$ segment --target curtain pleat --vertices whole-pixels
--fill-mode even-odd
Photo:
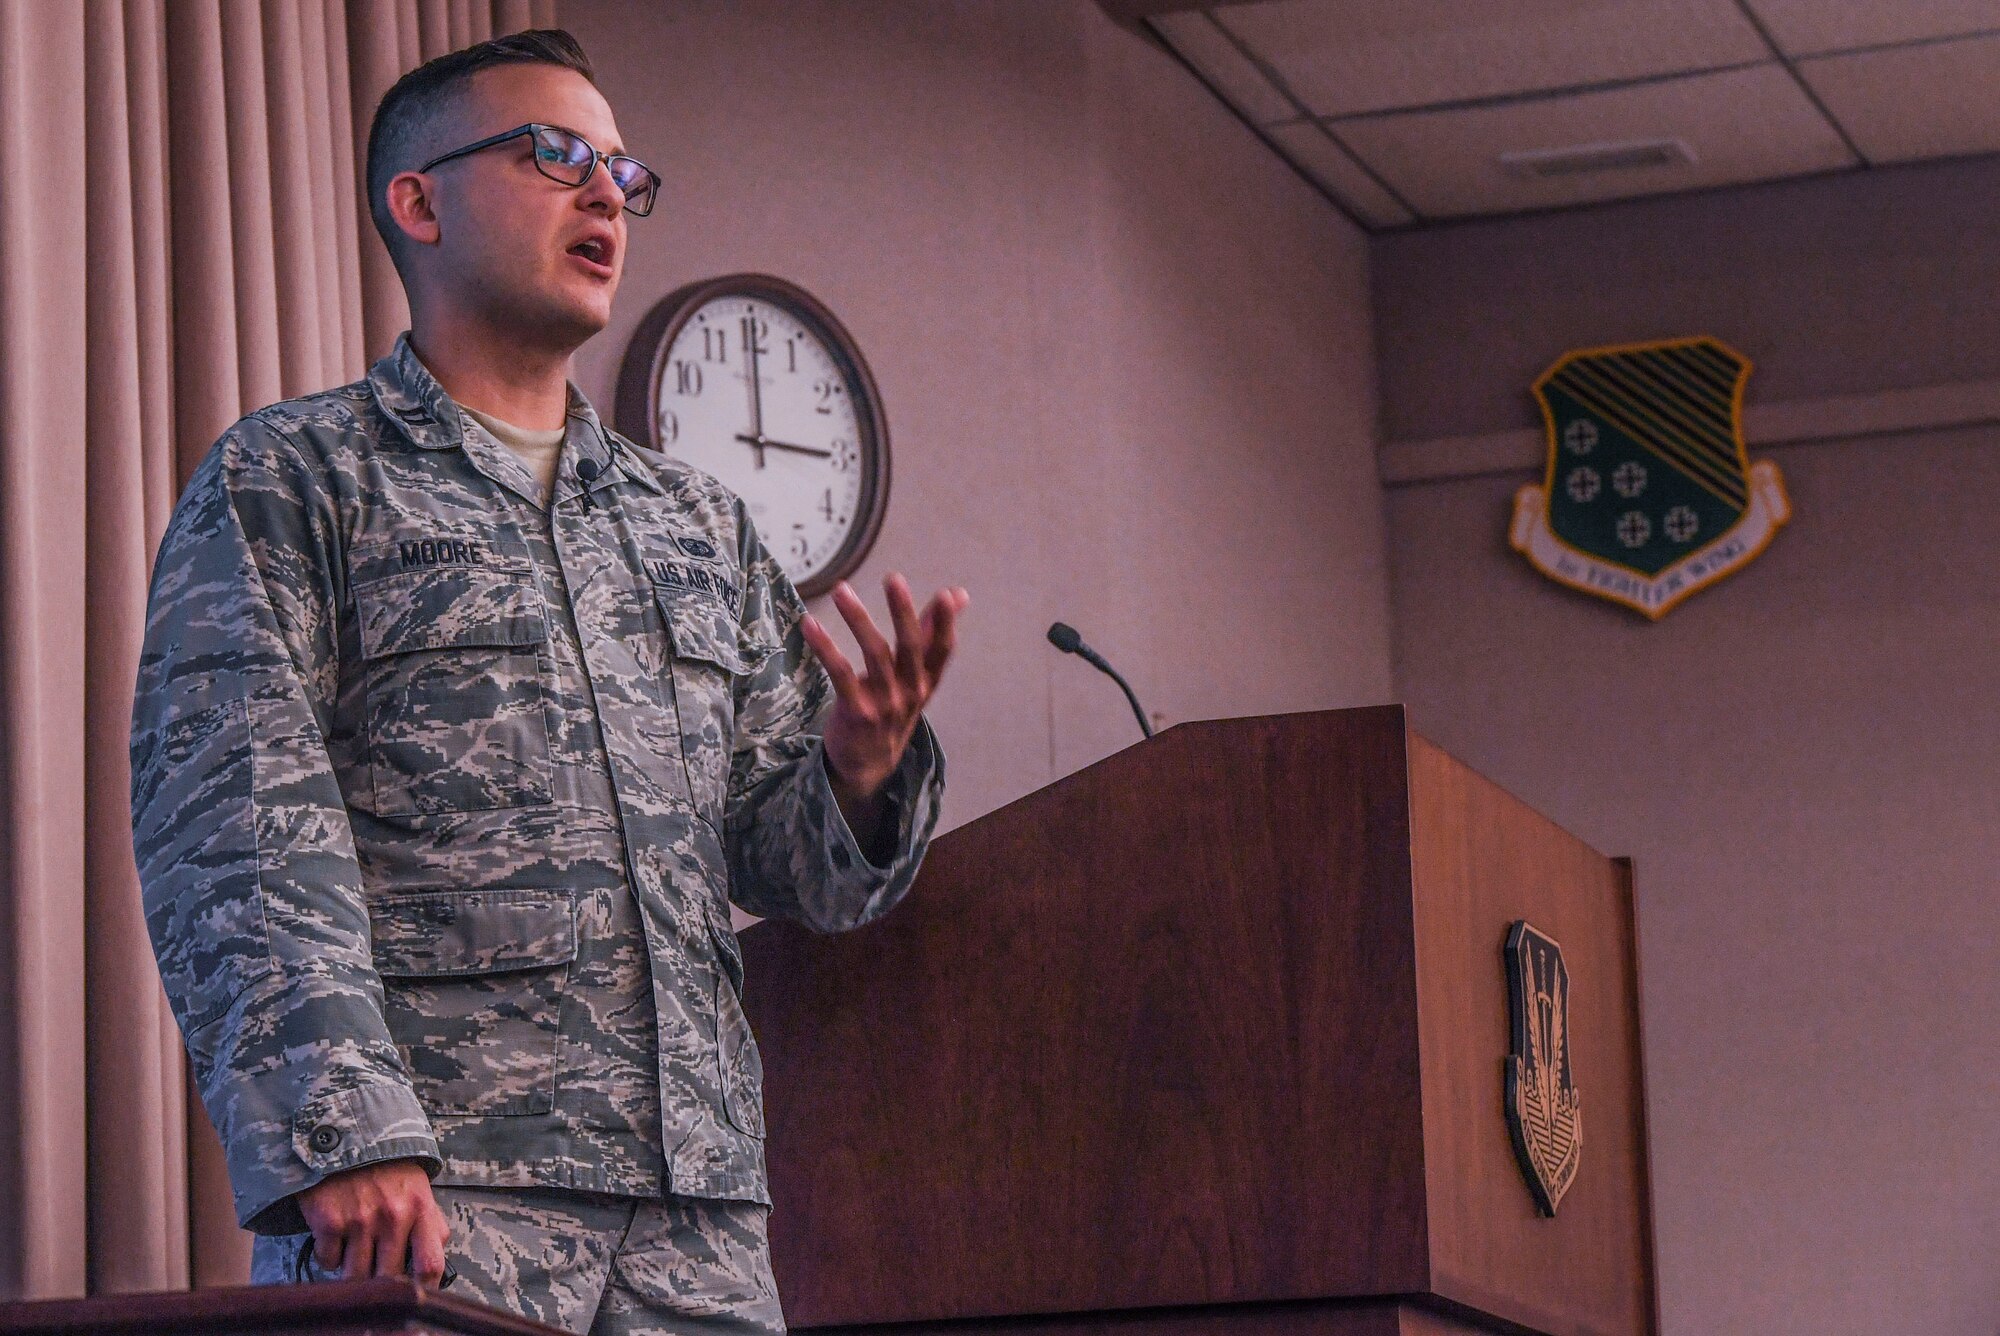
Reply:
[[[356,226],[337,225],[328,228],[335,240],[336,267],[340,278],[345,343],[343,355],[345,365],[364,364],[369,348],[387,346],[368,342],[364,324],[364,293],[360,243],[362,234],[371,229],[360,203],[365,199],[355,147],[357,118],[353,110],[346,15],[338,7],[322,4],[316,17],[320,33],[320,61],[327,68],[325,138],[334,204],[326,216],[335,220],[356,219]],[[366,125],[358,131],[365,140]]]
[[[229,130],[223,100],[221,14],[215,0],[174,0],[166,6],[172,285],[176,483],[190,475],[202,452],[237,415],[244,400],[237,349],[235,257],[231,223]]]
[[[416,0],[396,0],[393,6],[395,27],[399,44],[395,63],[397,68],[404,68],[420,63],[423,44],[420,32],[420,20]]]
[[[231,229],[234,314],[241,400],[224,415],[231,420],[245,408],[287,397],[285,354],[290,351],[293,370],[299,371],[296,342],[281,338],[277,254],[274,233],[274,189],[267,108],[267,85],[262,43],[262,7],[257,0],[222,0],[218,22],[228,153],[228,219]],[[288,384],[300,385],[296,374]]]
[[[9,1098],[0,1132],[0,1179],[7,1208],[0,1222],[0,1288],[48,1292],[80,1290],[87,1278],[82,1249],[86,1167],[84,1043],[85,964],[81,905],[85,855],[83,570],[78,543],[84,520],[84,461],[78,429],[86,393],[83,224],[89,207],[77,149],[85,107],[83,16],[79,8],[48,9],[30,0],[0,0],[0,184],[0,333],[0,507],[0,707],[5,713],[4,755],[0,755],[0,851],[9,881],[0,905],[0,970],[8,1007],[0,1023],[0,1087]]]
[[[216,436],[246,410],[355,378],[407,323],[407,305],[370,220],[358,177],[374,105],[403,70],[459,45],[555,20],[552,0],[0,0],[0,186],[0,216],[0,924],[0,1230],[0,1300],[244,1282],[250,1237],[235,1227],[222,1150],[190,1086],[180,1034],[165,1004],[145,927],[130,844],[127,739],[150,565],[179,489]]]
[[[137,1092],[143,1117],[135,1127],[98,1104],[91,1108],[91,1135],[110,1137],[111,1154],[93,1158],[90,1219],[94,1238],[92,1292],[177,1287],[193,1274],[188,1229],[193,1181],[185,1166],[190,1136],[214,1134],[188,1118],[189,1071],[178,1028],[159,991],[154,990],[150,1022],[151,1041],[165,1055],[159,1071],[147,1070]],[[122,7],[125,20],[137,302],[140,438],[137,466],[142,476],[144,539],[138,570],[145,572],[164,532],[178,488],[173,423],[175,353],[170,312],[172,277],[165,0],[130,0]],[[115,1168],[121,1154],[158,1158],[159,1198],[101,1235],[99,1223],[128,1210]],[[125,1270],[129,1264],[112,1256],[128,1253],[142,1259],[143,1273]],[[106,818],[123,835],[130,819]],[[136,1142],[127,1150],[115,1140],[121,1134]],[[145,971],[127,962],[127,970],[145,980]],[[139,959],[151,948],[142,940]],[[132,1243],[134,1230],[145,1241]]]
[[[85,147],[93,210],[85,231],[89,268],[85,292],[87,412],[83,419],[86,490],[85,536],[86,844],[85,878],[88,1183],[89,1285],[99,1292],[167,1287],[188,1273],[184,1231],[158,1228],[186,1210],[186,1179],[175,1144],[185,1137],[183,1059],[178,1034],[157,983],[136,967],[150,952],[129,846],[126,734],[117,716],[128,709],[144,627],[146,571],[170,502],[161,465],[171,457],[163,414],[146,412],[144,356],[157,357],[162,323],[143,314],[147,293],[160,297],[164,234],[140,197],[159,194],[157,149],[158,107],[136,100],[157,94],[157,80],[133,79],[132,68],[152,58],[152,6],[134,6],[133,23],[116,0],[91,0],[87,6]]]
[[[337,292],[319,263],[320,237],[327,229],[313,226],[315,220],[329,215],[316,212],[314,181],[327,167],[310,128],[309,86],[297,0],[263,0],[263,78],[259,80],[267,104],[269,141],[278,148],[272,159],[272,244],[281,300],[277,305],[283,393],[292,396],[331,383],[338,374],[338,326],[328,327],[328,315],[338,316]]]
[[[127,0],[123,7],[126,27],[134,210],[142,436],[147,445],[140,460],[145,479],[148,562],[163,535],[180,482],[172,453],[175,352],[171,314],[171,276],[169,152],[166,94],[165,0]]]
[[[552,14],[546,22],[538,22],[528,0],[495,0],[493,7],[493,23],[495,32],[504,32],[535,27],[553,26]]]
[[[402,29],[409,24],[413,36],[415,13],[411,0],[352,0],[346,9],[344,32],[348,61],[350,105],[356,109],[349,138],[353,168],[348,177],[359,182],[365,163],[370,117],[357,109],[375,107],[402,71],[420,64],[413,39],[406,46]],[[386,249],[375,230],[366,197],[357,191],[352,215],[359,254],[360,289],[365,339],[371,349],[385,349],[408,323],[408,306]]]
[[[301,59],[303,63],[307,101],[306,129],[311,159],[320,166],[305,176],[312,193],[311,216],[317,220],[354,218],[357,197],[345,80],[333,78],[327,19],[329,8],[318,0],[298,0]],[[360,292],[352,228],[322,225],[313,227],[326,375],[330,379],[365,359],[360,321]]]
[[[450,27],[450,0],[416,0],[419,58],[430,59],[432,54],[453,49]]]

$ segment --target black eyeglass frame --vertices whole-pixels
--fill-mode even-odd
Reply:
[[[630,194],[625,194],[624,208],[636,216],[648,216],[664,180],[643,162],[624,154],[608,155],[598,150],[580,135],[563,127],[544,123],[525,124],[456,149],[432,159],[415,170],[424,173],[443,163],[511,140],[525,134],[536,135],[545,130],[558,132],[574,140],[592,154],[592,161],[581,179],[572,183],[547,170],[538,153],[530,154],[539,173],[559,184],[579,189],[588,182],[600,163],[604,163],[608,172],[614,159],[630,162],[650,178],[647,208],[641,209],[633,207]]]

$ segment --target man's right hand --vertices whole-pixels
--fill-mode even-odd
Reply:
[[[427,1174],[419,1161],[395,1158],[332,1174],[299,1194],[299,1205],[314,1238],[313,1261],[324,1272],[338,1268],[341,1279],[399,1275],[412,1274],[422,1283],[436,1289],[442,1281],[449,1228],[433,1196]]]

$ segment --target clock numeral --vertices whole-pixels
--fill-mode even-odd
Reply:
[[[814,381],[813,388],[817,400],[814,411],[819,414],[830,415],[833,411],[831,404],[834,397],[840,393],[840,386],[834,381],[827,378]]]
[[[704,327],[702,331],[703,337],[703,361],[727,364],[727,342],[726,331],[716,328]]]
[[[794,534],[791,544],[792,555],[796,558],[802,560],[808,555],[809,547],[807,538],[802,534]],[[804,526],[795,526],[796,529]]]
[[[857,452],[853,441],[842,438],[836,438],[830,443],[833,454],[829,465],[837,472],[849,472],[857,462]]]
[[[680,427],[677,415],[670,410],[662,408],[659,413],[658,424],[658,434],[661,442],[669,444],[677,441]]]
[[[824,490],[822,500],[818,508],[827,521],[832,521],[835,517],[834,505],[830,487]]]
[[[798,369],[797,354],[797,347],[798,339],[796,335],[787,338],[786,343],[788,359],[787,372],[796,373]]]
[[[676,378],[676,393],[683,395],[699,395],[702,390],[702,378],[701,369],[698,364],[684,360],[675,360],[673,364]]]
[[[744,317],[741,323],[743,344],[746,354],[754,351],[759,358],[769,356],[770,350],[765,341],[768,330],[766,323],[758,316],[752,314]]]

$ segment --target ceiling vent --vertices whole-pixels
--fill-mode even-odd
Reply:
[[[1681,139],[1651,139],[1645,140],[1591,143],[1549,149],[1510,151],[1499,154],[1499,164],[1512,176],[1531,179],[1561,178],[1607,172],[1670,167],[1693,164],[1696,160],[1692,147]]]

